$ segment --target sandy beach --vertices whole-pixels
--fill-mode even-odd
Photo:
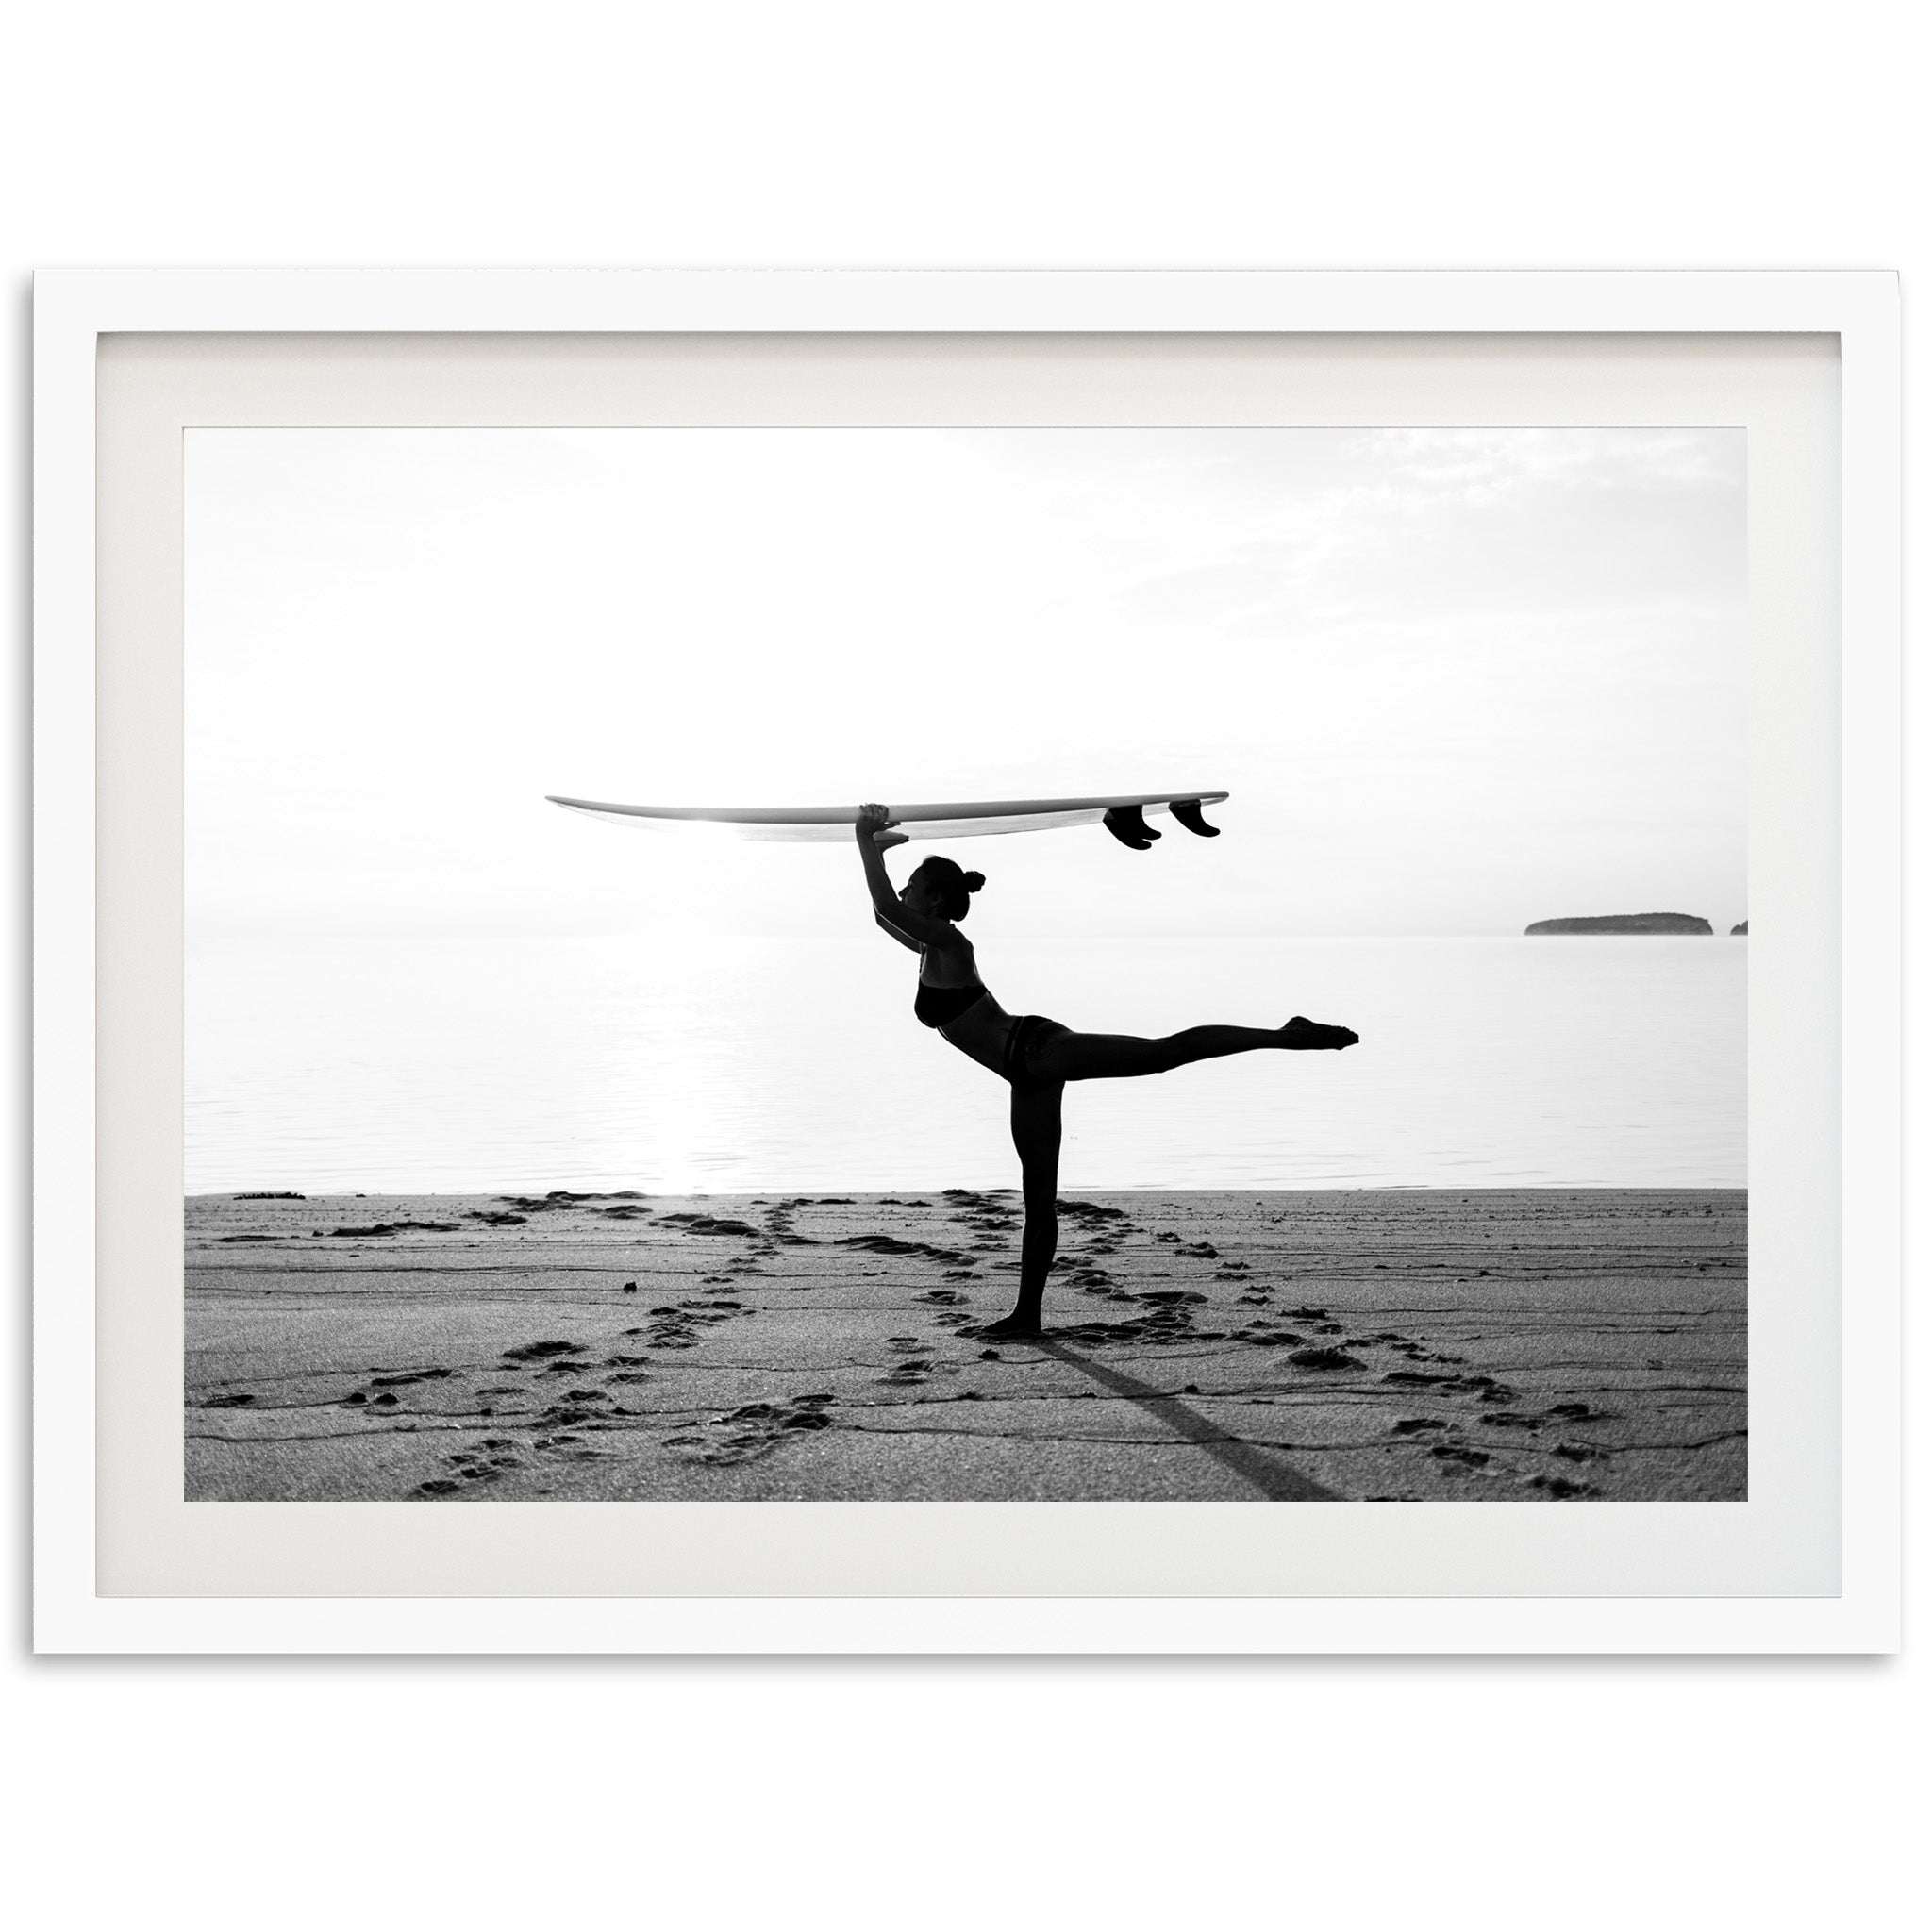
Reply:
[[[187,1201],[186,1495],[191,1499],[1645,1500],[1743,1498],[1746,1481],[1746,1214],[1742,1191],[1408,1191],[1125,1193],[1066,1201],[1043,1342],[986,1344],[973,1331],[1011,1306],[1020,1228],[1017,1196],[996,1191],[902,1196],[200,1196]]]

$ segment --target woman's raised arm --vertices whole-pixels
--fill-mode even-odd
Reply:
[[[894,833],[886,808],[876,804],[862,805],[854,829],[877,922],[887,930],[913,949],[942,941],[949,937],[952,929],[943,923],[915,913],[903,904],[885,869],[883,852],[888,846],[908,842],[905,835]]]

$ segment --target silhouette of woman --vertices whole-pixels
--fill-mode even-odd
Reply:
[[[1078,1033],[1040,1015],[1010,1016],[997,1004],[977,974],[973,945],[957,927],[985,878],[939,855],[927,858],[896,892],[885,869],[883,850],[907,841],[893,834],[884,807],[863,805],[855,830],[878,924],[922,958],[914,1014],[969,1058],[1008,1082],[1011,1091],[1011,1131],[1022,1167],[1024,1216],[1018,1301],[1008,1316],[977,1332],[991,1339],[1039,1336],[1043,1289],[1058,1245],[1057,1189],[1064,1085],[1071,1080],[1147,1076],[1205,1059],[1257,1050],[1340,1050],[1357,1042],[1354,1031],[1296,1017],[1278,1029],[1204,1024],[1160,1039]]]

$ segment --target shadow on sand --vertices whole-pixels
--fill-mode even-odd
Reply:
[[[1115,1369],[1103,1365],[1047,1335],[1030,1339],[1029,1344],[1091,1378],[1114,1394],[1137,1405],[1172,1431],[1212,1457],[1272,1501],[1341,1501],[1338,1494],[1297,1472],[1276,1453],[1250,1444],[1202,1416],[1185,1403]]]

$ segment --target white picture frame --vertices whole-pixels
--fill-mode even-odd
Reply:
[[[499,271],[73,271],[42,275],[36,290],[36,1646],[43,1651],[1267,1652],[1876,1651],[1896,1647],[1899,1614],[1899,374],[1897,286],[1887,274],[874,274]],[[291,344],[436,341],[454,367],[491,342],[715,337],[1031,341],[1276,339],[1343,360],[1374,348],[1412,420],[1453,421],[1481,385],[1507,387],[1544,344],[1601,344],[1603,381],[1647,341],[1694,341],[1716,377],[1729,345],[1836,339],[1838,531],[1813,529],[1822,555],[1837,542],[1840,625],[1838,725],[1813,704],[1807,723],[1835,776],[1836,843],[1823,816],[1775,833],[1836,872],[1839,920],[1797,939],[1839,992],[1839,1036],[1778,1089],[1779,1116],[1836,1124],[1835,1255],[1805,1263],[1821,1281],[1836,1261],[1837,1306],[1823,1286],[1787,1378],[1760,1349],[1754,1224],[1753,1454],[1763,1390],[1781,1424],[1770,1448],[1792,1469],[1792,1507],[1836,1544],[1830,1589],[1816,1571],[1779,1592],[1703,1583],[1607,1594],[1588,1581],[1616,1564],[1618,1536],[1712,1545],[1766,1501],[1739,1505],[1667,1505],[1668,1522],[1634,1505],[1568,1512],[1576,1590],[1530,1585],[1457,1561],[1456,1505],[1403,1505],[1415,1573],[1396,1591],[1174,1594],[1052,1589],[866,1593],[820,1564],[798,1593],[634,1593],[584,1574],[566,1594],[534,1594],[529,1568],[480,1584],[454,1554],[383,1594],[363,1584],[218,1588],[155,1581],[182,1520],[130,1498],[110,1448],[127,1406],[101,1396],[128,1359],[158,1389],[178,1373],[178,1323],[158,1291],[133,1330],[122,1311],[142,1237],[125,1230],[158,1206],[99,1183],[133,1143],[164,1132],[168,1081],[141,1089],[133,1030],[97,1002],[104,949],[163,926],[150,880],[117,867],[95,835],[129,761],[101,762],[97,647],[118,599],[147,609],[180,562],[166,519],[120,523],[113,491],[146,487],[104,465],[103,346],[180,341],[239,381],[170,421],[238,421],[236,394]],[[222,1505],[225,1539],[325,1545],[329,1512],[401,1506]],[[548,1505],[545,1535],[565,1544],[608,1536],[610,1505]],[[858,1511],[988,1507],[811,1505],[814,1547],[867,1533]],[[479,421],[458,382],[402,402],[403,420]],[[103,1590],[102,1540],[158,1559],[136,1587]],[[178,728],[163,706],[142,714],[149,733]],[[1525,1538],[1550,1512],[1515,1506]],[[1754,908],[1758,903],[1758,797],[1754,794]]]

